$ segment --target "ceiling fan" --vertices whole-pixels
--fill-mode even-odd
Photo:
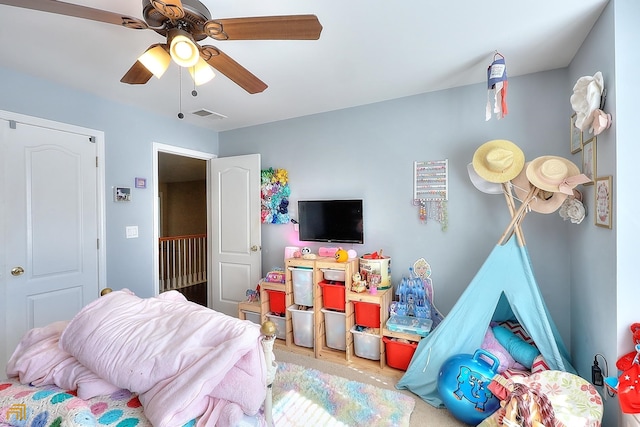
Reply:
[[[251,94],[263,92],[268,86],[229,56],[213,45],[198,45],[197,42],[209,37],[217,41],[233,40],[319,40],[322,27],[315,15],[293,15],[213,19],[207,7],[197,0],[142,0],[142,12],[144,20],[112,12],[54,0],[0,0],[1,4],[81,18],[118,25],[132,29],[150,29],[165,37],[167,42],[151,45],[138,59],[122,78],[121,82],[131,84],[146,84],[153,74],[159,78],[168,67],[171,59],[182,67],[188,68],[196,84],[200,84],[210,80],[213,76],[212,67],[220,72]]]

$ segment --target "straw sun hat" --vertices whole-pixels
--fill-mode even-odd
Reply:
[[[567,159],[556,156],[543,156],[535,159],[526,167],[526,175],[530,183],[542,190],[555,193],[560,192],[569,195],[573,195],[573,190],[577,185],[589,182],[591,180],[585,175],[580,173],[579,169],[574,163]]]
[[[482,145],[475,151],[472,162],[473,168],[479,176],[487,181],[495,183],[504,183],[516,177],[523,170],[525,156],[521,149],[511,141],[505,140],[493,140],[487,142]]]
[[[532,211],[544,214],[549,214],[558,210],[566,199],[567,199],[568,195],[564,193],[541,190],[530,202],[529,205]],[[531,188],[531,184],[527,177],[526,171],[532,162],[527,162],[520,174],[511,181],[513,189],[517,198],[520,200],[524,200],[527,196]]]

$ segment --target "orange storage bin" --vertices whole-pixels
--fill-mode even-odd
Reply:
[[[278,315],[284,315],[286,311],[285,298],[285,292],[283,291],[267,290],[269,297],[269,307],[271,312]]]
[[[380,305],[378,304],[354,301],[355,317],[355,322],[357,325],[374,328],[380,328]]]
[[[318,283],[320,285],[323,291],[323,307],[325,308],[343,312],[345,311],[345,287],[344,283],[340,284],[336,284],[330,283],[326,281],[322,281]]]
[[[388,366],[405,371],[406,371],[418,345],[418,342],[413,342],[407,343],[390,339],[391,338],[385,336],[382,338],[385,345],[386,358],[386,362]]]

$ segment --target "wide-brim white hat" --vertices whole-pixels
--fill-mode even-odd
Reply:
[[[555,212],[562,206],[563,202],[567,199],[568,195],[564,193],[556,192],[552,192],[544,190],[540,190],[536,196],[530,201],[529,206],[532,211],[544,214],[549,214]],[[532,187],[532,184],[527,177],[526,171],[531,162],[527,162],[520,174],[511,181],[512,186],[517,198],[522,201],[526,198]]]
[[[524,165],[525,156],[521,149],[511,141],[505,140],[492,140],[483,144],[475,151],[472,162],[474,170],[482,178],[490,182],[497,183],[504,183],[516,177],[521,171]]]
[[[491,194],[499,194],[503,192],[501,184],[497,183],[490,182],[486,180],[479,176],[473,167],[473,163],[469,163],[467,166],[469,177],[474,187],[484,193]]]

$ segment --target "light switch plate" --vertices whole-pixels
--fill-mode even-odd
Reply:
[[[127,226],[126,229],[126,238],[138,238],[138,226]]]

